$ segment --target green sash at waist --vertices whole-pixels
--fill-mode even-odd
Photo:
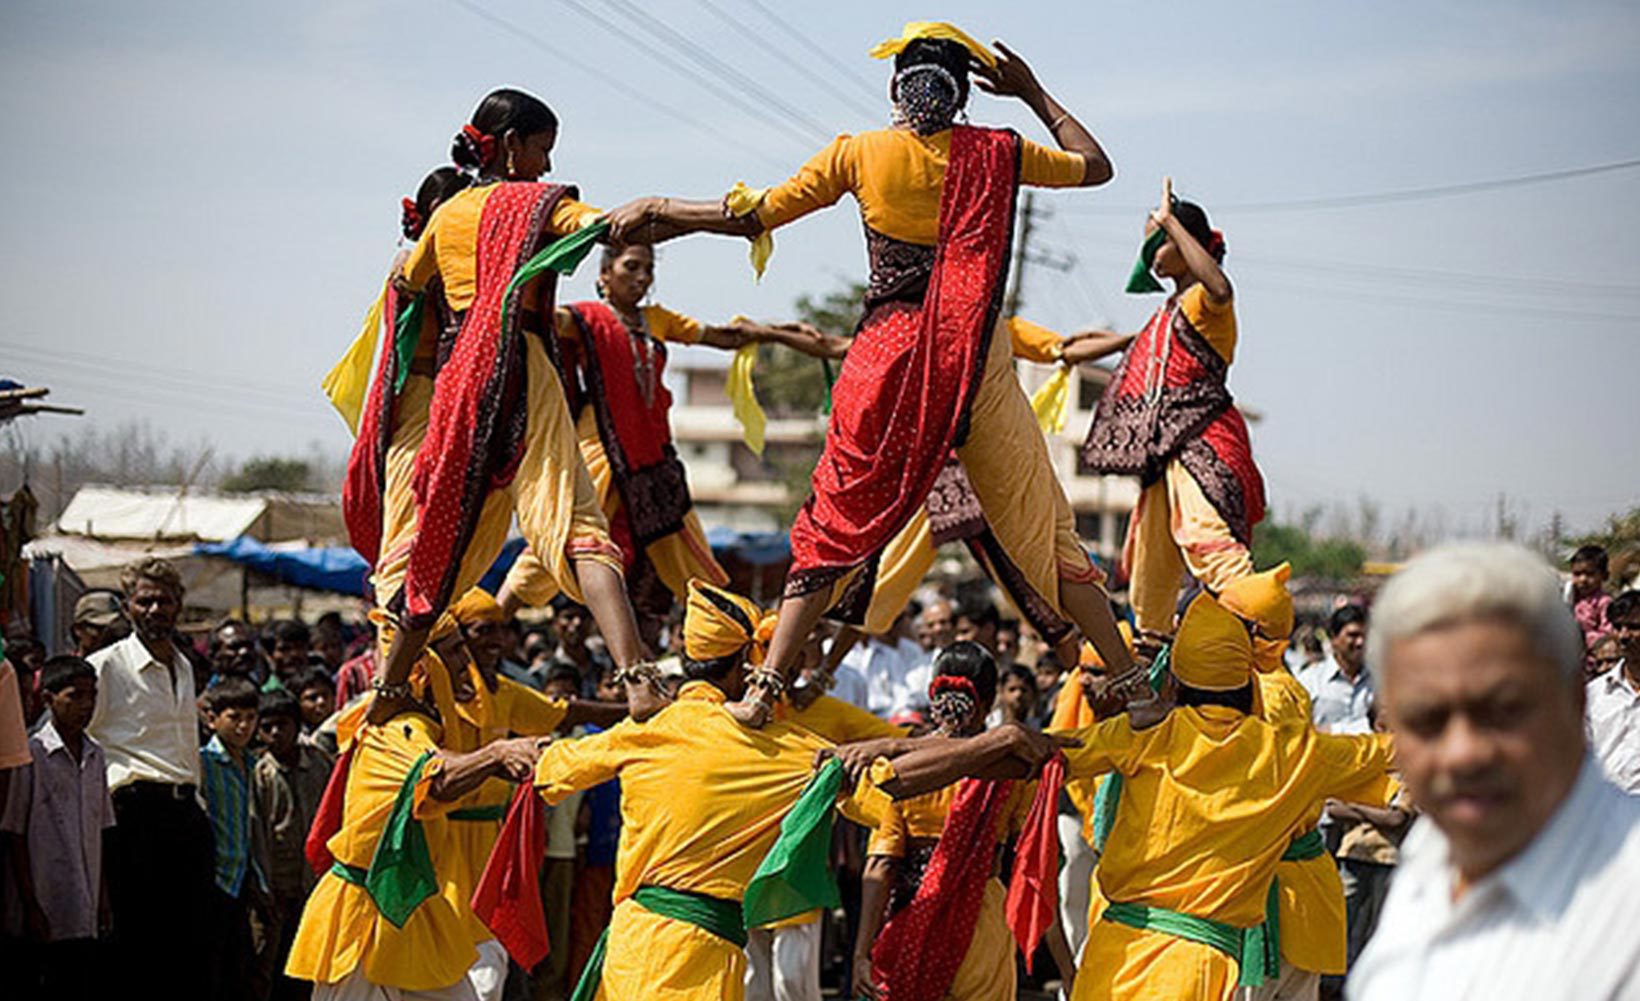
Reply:
[[[1294,839],[1281,857],[1282,862],[1306,861],[1326,855],[1325,841],[1319,829],[1313,828]]]
[[[490,821],[502,821],[505,817],[507,808],[506,804],[494,804],[487,806],[478,806],[461,808],[451,811],[446,815],[448,820],[457,821],[475,822]]]
[[[422,754],[414,761],[400,787],[368,868],[348,865],[339,861],[333,862],[330,872],[346,882],[363,888],[380,914],[396,928],[402,928],[421,903],[438,892],[439,882],[421,823],[414,817],[414,793],[426,765],[433,755],[430,751]]]
[[[348,865],[339,861],[334,861],[331,867],[330,872],[350,884],[361,887],[365,887],[368,874],[368,869]]]
[[[1268,978],[1278,975],[1280,959],[1274,929],[1262,924],[1245,929],[1214,920],[1168,909],[1123,902],[1111,902],[1103,913],[1104,919],[1136,929],[1154,931],[1212,947],[1235,960],[1239,968],[1238,985],[1243,986],[1259,986]],[[1272,903],[1279,899],[1273,882],[1269,898]]]
[[[630,898],[646,910],[663,917],[692,924],[742,949],[748,944],[741,903],[697,893],[658,886],[640,886]],[[600,986],[609,930],[608,926],[599,938],[569,1001],[593,1001]]]

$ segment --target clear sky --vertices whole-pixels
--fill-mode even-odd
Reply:
[[[1261,204],[1459,184],[1640,158],[1640,9],[1630,2],[1019,4],[761,1],[829,58],[795,41],[748,0],[289,0],[276,4],[9,0],[0,11],[0,188],[5,194],[0,372],[53,385],[55,402],[84,404],[101,427],[140,417],[179,441],[207,437],[230,454],[344,450],[347,434],[315,387],[351,338],[396,248],[398,199],[446,158],[449,139],[488,88],[515,84],[545,97],[564,121],[553,177],[578,182],[587,200],[609,206],[641,194],[718,195],[737,179],[764,185],[785,176],[832,133],[884,125],[886,70],[864,53],[908,19],[941,18],[1013,45],[1107,146],[1119,175],[1103,189],[1051,194],[1041,249],[1076,257],[1072,271],[1031,270],[1024,314],[1065,330],[1101,322],[1134,329],[1157,303],[1119,291],[1164,172],[1226,231],[1242,336],[1231,381],[1240,401],[1264,413],[1253,440],[1277,513],[1370,495],[1389,508],[1440,509],[1453,525],[1482,525],[1501,491],[1532,524],[1559,509],[1575,528],[1640,501],[1640,276],[1640,169],[1434,199],[1346,207],[1257,208]],[[849,203],[781,232],[768,278],[754,286],[741,242],[702,237],[665,247],[656,294],[666,304],[706,318],[785,316],[798,293],[827,291],[865,270],[857,213]],[[715,83],[676,40],[641,33],[628,18],[641,10],[729,64],[747,79]],[[976,94],[971,117],[1049,141],[1022,106]],[[60,433],[62,421],[25,430],[38,441]],[[585,273],[564,294],[589,294]]]

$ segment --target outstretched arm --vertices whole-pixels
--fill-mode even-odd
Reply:
[[[609,237],[613,242],[651,244],[697,232],[705,232],[750,237],[762,232],[763,226],[755,212],[739,216],[729,215],[721,201],[694,201],[674,198],[646,197],[633,200],[609,212],[607,218],[611,227]]]
[[[491,742],[473,753],[461,754],[437,753],[443,766],[431,779],[427,794],[432,798],[444,802],[453,801],[476,789],[489,778],[497,777],[517,782],[530,779],[542,750],[552,741],[546,737],[525,737]]]
[[[1173,198],[1171,177],[1164,177],[1161,206],[1151,213],[1151,218],[1167,232],[1169,240],[1179,249],[1192,275],[1202,284],[1209,299],[1218,306],[1230,301],[1233,295],[1231,283],[1214,257],[1198,242],[1172,213]]]
[[[1089,330],[1072,335],[1064,341],[1062,359],[1065,364],[1072,366],[1094,361],[1126,349],[1135,338],[1136,334],[1119,334],[1104,330]]]
[[[1101,146],[1088,130],[1044,89],[1022,57],[999,40],[992,43],[998,54],[998,62],[994,71],[976,62],[977,85],[986,92],[1001,97],[1013,96],[1022,100],[1048,129],[1057,144],[1066,151],[1079,154],[1084,160],[1083,186],[1096,186],[1108,182],[1114,175],[1113,167]]]
[[[1019,779],[1032,775],[1063,747],[1078,745],[1076,739],[1040,734],[1013,723],[971,738],[924,738],[915,742],[916,748],[893,759],[894,776],[879,786],[897,801],[938,789],[966,777],[985,779]]]

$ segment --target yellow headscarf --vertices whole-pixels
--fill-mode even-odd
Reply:
[[[1182,684],[1209,691],[1229,691],[1249,685],[1252,680],[1253,646],[1245,624],[1205,591],[1190,603],[1174,639],[1170,666],[1173,674]]]
[[[747,661],[754,666],[762,664],[776,619],[776,612],[766,612],[755,603],[732,592],[694,578],[690,583],[683,629],[686,655],[694,661],[707,661],[747,651]]]
[[[1255,670],[1266,672],[1283,669],[1282,656],[1294,627],[1295,617],[1293,601],[1287,586],[1291,571],[1289,564],[1283,563],[1269,570],[1239,578],[1224,588],[1219,597],[1219,603],[1236,616],[1255,625],[1257,633],[1253,638]]]
[[[875,59],[886,59],[898,55],[914,40],[924,39],[953,41],[961,45],[988,68],[996,68],[997,56],[989,49],[955,26],[945,22],[913,21],[904,26],[901,36],[883,41],[872,48],[869,54]]]
[[[505,616],[501,607],[489,592],[475,586],[449,607],[450,614],[461,626],[472,625],[485,622],[494,623],[504,623]]]

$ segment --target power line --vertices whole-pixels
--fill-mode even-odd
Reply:
[[[868,82],[852,67],[844,63],[815,43],[804,33],[790,24],[759,0],[742,0],[749,6],[757,10],[763,17],[809,52],[832,67],[846,80],[860,88],[864,94],[874,101],[886,101],[886,89],[881,85]]]
[[[606,85],[637,101],[640,106],[657,111],[668,117],[688,125],[720,142],[726,142],[763,160],[769,164],[783,169],[790,166],[787,161],[772,155],[766,150],[736,138],[720,128],[656,99],[652,93],[641,90],[595,64],[578,58],[519,25],[491,12],[472,0],[449,0],[479,18],[526,43],[601,81]]]
[[[1379,192],[1302,199],[1218,204],[1214,212],[1271,213],[1354,207],[1426,200],[1567,180],[1640,167],[1640,158],[1527,175],[1437,186]],[[1154,206],[1109,207],[1070,205],[1066,211],[1094,215],[1126,215],[1147,211]]]
[[[245,396],[260,397],[269,404],[284,404],[293,396],[311,391],[313,387],[303,388],[271,389],[267,386],[226,380],[219,377],[177,368],[157,366],[101,355],[96,355],[63,349],[51,350],[29,345],[0,341],[0,348],[25,357],[31,356],[46,363],[62,364],[116,377],[129,381],[134,377],[154,381],[169,382],[188,391],[225,392],[237,401]]]
[[[794,127],[789,121],[771,113],[751,101],[707,78],[687,65],[680,62],[663,49],[633,35],[578,0],[560,0],[564,4],[600,26],[613,36],[639,49],[654,59],[746,113],[794,138],[807,147],[815,144],[816,137],[810,133]]]
[[[814,70],[803,60],[787,59],[782,62],[785,68],[794,70],[868,120],[880,119],[883,115],[883,109],[872,105],[846,92],[830,79]],[[699,4],[732,29],[750,36],[772,52],[777,51],[773,45],[764,43],[764,39],[742,19],[738,19],[725,11],[711,0],[696,0]]]

